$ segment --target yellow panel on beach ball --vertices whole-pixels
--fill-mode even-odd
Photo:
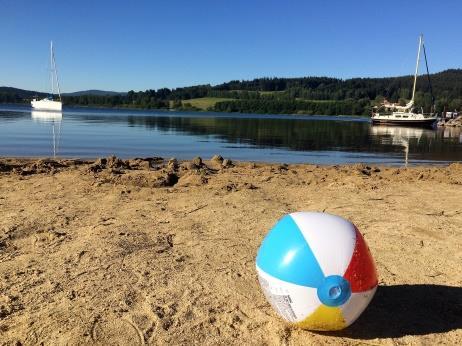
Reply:
[[[342,313],[341,309],[337,307],[331,307],[324,305],[320,305],[315,311],[304,320],[295,324],[304,329],[326,331],[340,330],[346,327],[346,323]]]

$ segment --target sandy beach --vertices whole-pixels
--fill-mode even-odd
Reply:
[[[122,160],[113,157],[96,161],[0,158],[0,345],[60,344],[133,345],[193,344],[260,345],[413,345],[458,344],[462,337],[462,165],[401,168],[362,165],[330,166],[235,163],[217,158],[202,162],[199,158],[185,163],[157,158]],[[379,287],[375,297],[363,315],[348,329],[335,333],[315,333],[290,327],[275,314],[261,292],[254,267],[256,252],[265,234],[282,215],[296,211],[323,211],[342,216],[355,223],[370,247],[379,275]]]

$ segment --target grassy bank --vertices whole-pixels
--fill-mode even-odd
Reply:
[[[203,98],[199,98],[184,100],[182,102],[183,107],[186,108],[196,108],[200,110],[208,110],[214,107],[217,102],[230,101],[234,100],[230,98],[204,97]]]

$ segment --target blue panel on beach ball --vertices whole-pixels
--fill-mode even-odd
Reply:
[[[317,287],[324,281],[324,275],[313,253],[295,222],[291,216],[287,215],[276,224],[263,241],[257,255],[257,264],[260,269],[278,279],[299,285],[313,287]]]

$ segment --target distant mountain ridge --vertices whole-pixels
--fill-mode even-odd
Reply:
[[[12,87],[2,86],[0,88],[0,96],[4,95],[4,96],[8,95],[17,99],[31,98],[36,96],[40,97],[44,97],[49,94],[40,92],[16,88]]]
[[[7,94],[14,95],[18,98],[29,98],[37,96],[40,97],[45,97],[48,93],[41,92],[10,87],[4,86],[0,86],[0,94]],[[84,95],[105,96],[114,96],[119,95],[123,96],[127,94],[127,92],[122,92],[108,91],[92,89],[91,90],[87,90],[74,92],[70,93],[63,93],[62,96],[80,96]]]

